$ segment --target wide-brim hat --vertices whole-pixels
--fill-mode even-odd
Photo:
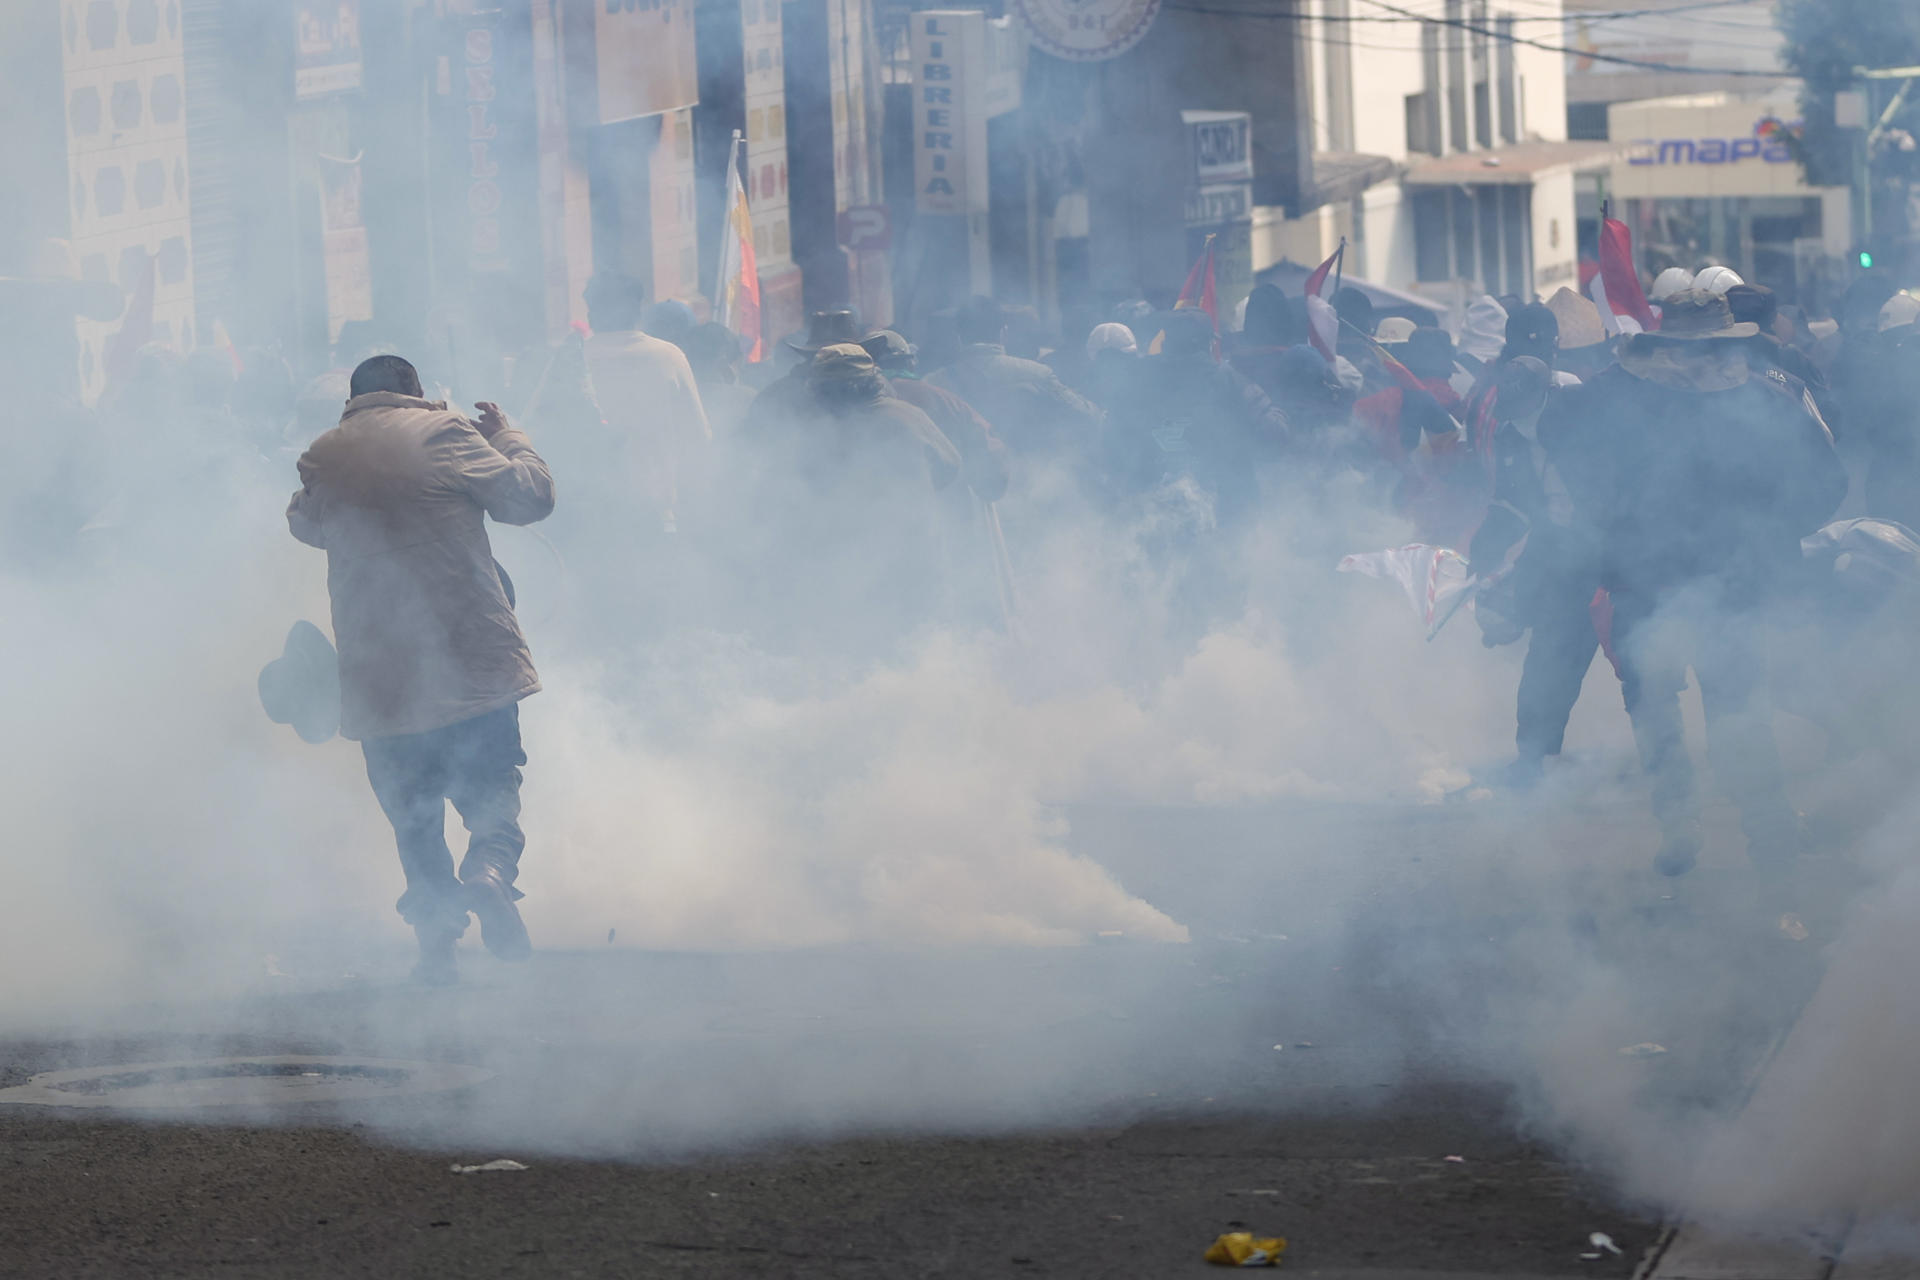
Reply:
[[[328,741],[338,732],[340,717],[340,684],[338,655],[326,636],[315,625],[302,619],[291,627],[281,656],[263,667],[258,679],[258,691],[265,712],[273,722],[290,725],[303,740],[316,744]]]
[[[917,347],[894,330],[880,329],[870,333],[858,343],[879,365],[891,361],[912,359],[917,353]]]
[[[825,347],[840,344],[860,345],[864,333],[857,313],[849,308],[811,313],[805,337],[788,339],[786,345],[796,352],[811,355]]]
[[[1598,308],[1591,300],[1563,285],[1545,304],[1553,314],[1558,324],[1559,346],[1562,351],[1571,351],[1606,343],[1609,337]]]
[[[808,378],[821,382],[847,382],[870,376],[877,372],[877,366],[868,351],[856,343],[828,344],[816,353],[808,370]]]
[[[1735,321],[1725,295],[1695,288],[1672,294],[1664,300],[1660,328],[1643,336],[1663,341],[1701,341],[1751,338],[1760,332],[1756,323]]]

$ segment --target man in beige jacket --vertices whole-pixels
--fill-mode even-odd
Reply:
[[[524,838],[518,822],[521,751],[517,704],[541,687],[490,547],[484,518],[518,526],[542,520],[552,511],[555,497],[547,465],[495,405],[481,404],[477,423],[425,398],[414,366],[396,356],[374,356],[355,369],[341,424],[318,439],[298,462],[302,485],[287,510],[293,536],[326,551],[334,633],[340,659],[342,735],[361,741],[372,788],[395,831],[407,888],[396,907],[421,940],[420,978],[438,982],[454,980],[454,945],[474,912],[488,950],[505,959],[522,959],[531,951],[513,887]],[[471,836],[457,877],[444,834],[445,801],[452,800]]]

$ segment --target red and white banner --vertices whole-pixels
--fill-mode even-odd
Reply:
[[[1659,324],[1644,295],[1633,262],[1630,228],[1618,220],[1603,217],[1599,240],[1599,268],[1589,285],[1590,295],[1600,311],[1603,322],[1611,333],[1632,333],[1652,330]]]
[[[1343,239],[1337,250],[1310,275],[1304,286],[1304,297],[1311,345],[1331,364],[1334,360],[1338,337],[1339,320],[1330,300],[1338,285],[1338,277],[1343,258],[1345,245]]]

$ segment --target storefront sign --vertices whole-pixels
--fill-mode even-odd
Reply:
[[[1116,57],[1142,40],[1160,10],[1160,0],[1012,0],[1012,9],[1026,29],[1034,45],[1052,56],[1073,61],[1094,61]]]
[[[884,251],[892,249],[892,234],[890,217],[886,206],[852,206],[839,214],[838,221],[839,243],[853,251]]]
[[[922,214],[961,215],[987,207],[987,175],[985,89],[985,18],[980,11],[924,11],[913,15],[909,36],[914,68],[914,146],[917,207]]]
[[[1703,165],[1733,164],[1756,158],[1768,164],[1792,163],[1794,157],[1784,142],[1752,136],[1735,138],[1667,139],[1636,139],[1631,144],[1632,149],[1627,162],[1632,165],[1698,164]]]
[[[368,235],[361,212],[362,170],[358,158],[347,160],[321,156],[320,175],[322,251],[329,343],[335,341],[347,321],[371,319],[373,313]]]
[[[469,165],[468,170],[467,203],[470,266],[476,271],[493,270],[504,266],[500,210],[504,198],[498,180],[502,171],[493,151],[499,131],[494,104],[496,96],[495,33],[485,26],[468,29],[464,43],[466,116]]]
[[[1189,225],[1217,224],[1250,218],[1253,204],[1252,191],[1253,168],[1250,113],[1185,109],[1180,115],[1187,130],[1191,165],[1186,204],[1186,220]]]
[[[698,103],[697,71],[692,0],[594,0],[595,58],[599,124],[609,124],[690,107]]]
[[[295,98],[303,100],[356,90],[362,87],[363,77],[358,0],[331,0],[327,2],[304,2],[296,5]]]

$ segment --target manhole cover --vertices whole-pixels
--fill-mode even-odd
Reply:
[[[155,1109],[224,1106],[282,1106],[302,1103],[345,1101],[455,1089],[488,1080],[494,1073],[480,1068],[454,1064],[324,1056],[267,1056],[104,1066],[36,1074],[24,1085],[0,1090],[0,1103],[85,1108]]]

